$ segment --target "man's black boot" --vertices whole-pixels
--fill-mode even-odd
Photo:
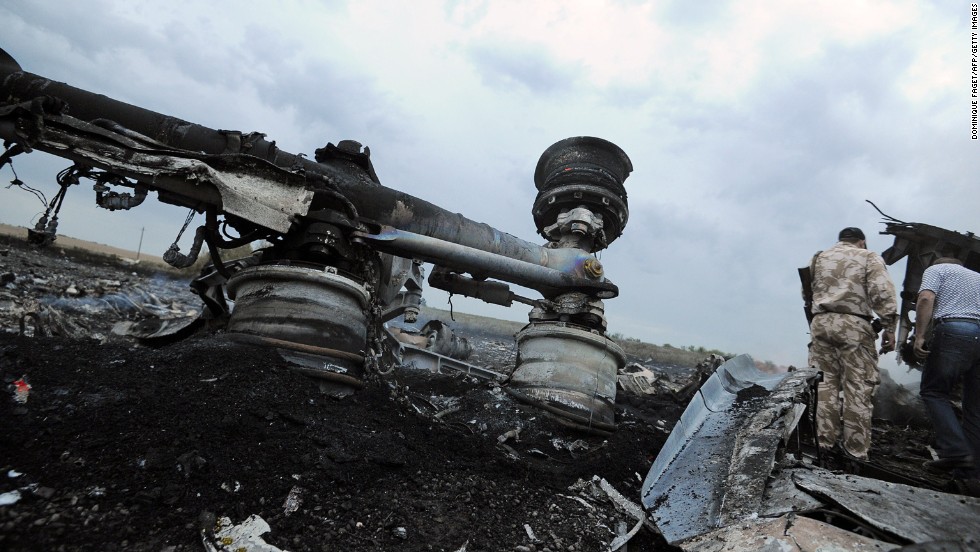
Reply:
[[[943,472],[961,469],[969,470],[974,468],[974,460],[973,456],[956,457],[940,458],[936,460],[927,461],[923,464],[926,469],[935,472]]]

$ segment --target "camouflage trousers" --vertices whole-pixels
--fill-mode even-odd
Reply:
[[[809,364],[823,372],[823,381],[818,386],[817,425],[818,440],[820,448],[831,448],[841,439],[842,446],[850,454],[860,459],[866,459],[871,445],[872,399],[880,379],[877,365],[876,336],[869,322],[854,316],[831,313],[816,315],[811,324],[811,342],[809,346]]]

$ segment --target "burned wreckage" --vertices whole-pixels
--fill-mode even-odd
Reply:
[[[603,301],[619,294],[594,254],[620,237],[629,217],[623,182],[633,168],[623,150],[600,138],[580,137],[560,141],[544,152],[535,172],[534,222],[548,243],[541,247],[381,185],[372,166],[369,149],[349,140],[318,149],[314,161],[282,151],[260,134],[218,131],[148,111],[23,72],[10,56],[4,55],[0,133],[9,145],[0,162],[34,149],[71,159],[75,164],[57,177],[61,188],[30,237],[40,243],[53,239],[64,191],[84,177],[95,181],[98,205],[112,210],[136,207],[154,190],[161,201],[205,213],[207,222],[197,229],[190,255],[172,248],[163,258],[175,266],[190,266],[206,242],[214,270],[191,283],[213,318],[227,317],[227,333],[322,358],[319,377],[342,386],[359,387],[365,370],[378,370],[397,362],[398,347],[388,339],[382,324],[398,316],[415,317],[421,298],[423,261],[437,266],[427,280],[431,286],[508,307],[515,301],[532,305],[529,326],[520,333],[521,362],[509,386],[515,395],[557,412],[571,423],[599,430],[612,430],[616,372],[624,363],[623,351],[605,335]],[[249,258],[225,263],[218,251],[261,240],[272,245]],[[541,292],[540,300],[517,296],[504,281]],[[122,185],[135,189],[133,194],[113,191]],[[226,297],[234,299],[234,309],[229,311]]]
[[[630,159],[618,146],[597,137],[574,137],[559,141],[542,153],[533,178],[538,191],[531,212],[544,245],[533,244],[380,184],[367,148],[350,139],[318,149],[314,160],[282,151],[260,134],[211,129],[139,108],[22,71],[13,59],[0,49],[0,136],[5,142],[0,168],[19,155],[37,150],[71,160],[73,165],[58,175],[59,190],[28,238],[40,246],[55,239],[58,212],[68,187],[92,179],[98,205],[110,210],[136,208],[154,191],[160,201],[206,214],[188,255],[173,247],[163,257],[175,267],[191,266],[206,243],[212,263],[190,284],[206,308],[196,323],[221,328],[230,339],[274,348],[336,395],[354,392],[369,378],[412,363],[498,381],[509,396],[555,418],[571,430],[602,437],[616,431],[617,387],[627,367],[626,353],[607,334],[603,303],[619,294],[595,254],[609,246],[623,233],[629,214],[624,182],[633,169]],[[884,479],[870,465],[846,475],[822,469],[805,442],[816,373],[808,369],[773,375],[762,372],[744,354],[721,364],[698,391],[647,474],[637,505],[601,480],[594,481],[636,524],[609,543],[609,550],[625,550],[632,537],[652,534],[685,550],[760,549],[788,544],[807,550],[826,545],[846,549],[968,549],[976,544],[975,535],[948,536],[945,526],[977,527],[980,500]],[[386,324],[400,317],[412,322],[420,314],[424,262],[435,265],[427,280],[432,287],[507,307],[517,302],[531,307],[527,325],[516,333],[517,360],[512,373],[503,374],[467,364],[456,355],[426,351],[424,343],[441,339],[438,326],[420,341],[401,338]],[[261,240],[269,245],[244,259],[223,259],[220,252]],[[508,283],[540,292],[541,298],[519,297]],[[891,263],[912,251],[897,242]],[[829,523],[847,518],[850,531]],[[160,329],[172,337],[186,327]],[[962,548],[910,548],[930,545]]]

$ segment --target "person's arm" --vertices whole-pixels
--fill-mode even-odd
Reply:
[[[923,290],[919,292],[916,304],[916,311],[914,351],[915,355],[919,358],[925,358],[929,352],[925,347],[925,340],[928,327],[933,315],[936,295],[932,290]]]
[[[895,350],[895,331],[894,326],[883,328],[881,340],[881,348],[878,354],[884,354]]]
[[[880,256],[874,255],[869,262],[867,278],[868,294],[871,304],[872,310],[880,317],[882,324],[881,349],[878,354],[884,354],[895,350],[895,330],[898,318],[897,311],[897,296],[894,285],[891,280],[884,262]]]

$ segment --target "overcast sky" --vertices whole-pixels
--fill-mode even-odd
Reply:
[[[308,154],[328,143],[351,138],[369,146],[381,183],[539,244],[530,210],[534,197],[533,170],[544,149],[570,136],[598,136],[619,145],[630,157],[635,170],[626,182],[631,216],[622,237],[600,255],[608,277],[620,286],[620,297],[605,302],[610,331],[657,344],[698,345],[784,364],[805,365],[808,336],[797,273],[814,252],[831,246],[842,226],[863,227],[871,249],[882,253],[892,242],[867,198],[895,218],[962,231],[980,231],[980,142],[971,140],[971,2],[841,2],[435,1],[179,2],[6,0],[0,7],[0,44],[26,71],[213,128],[264,132],[285,151]],[[90,185],[71,188],[61,215],[60,233],[135,250],[144,227],[143,251],[162,254],[174,239],[187,212],[151,201],[131,212],[108,212],[96,208]],[[20,179],[53,195],[55,174],[68,162],[39,152],[15,159]],[[0,222],[31,226],[43,209],[38,199],[21,190],[0,188]],[[526,307],[495,307],[455,298],[455,309],[526,321]],[[426,290],[429,305],[445,307],[445,296]],[[900,287],[904,261],[890,269]],[[7,166],[0,173],[4,185],[14,177]],[[896,366],[892,354],[881,365]],[[180,243],[187,252],[190,232]]]

